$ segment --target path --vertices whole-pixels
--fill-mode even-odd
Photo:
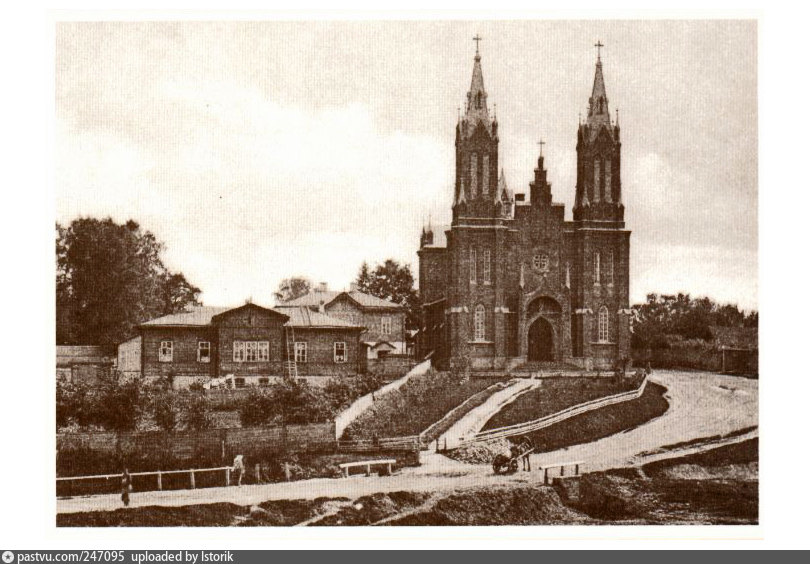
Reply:
[[[465,437],[471,437],[480,431],[486,423],[490,419],[506,405],[514,401],[521,395],[541,385],[542,380],[528,379],[517,379],[508,386],[490,396],[485,402],[471,410],[455,423],[443,434],[439,437],[438,442],[431,443],[434,451],[437,443],[441,448],[456,448],[462,444]]]
[[[688,373],[668,371],[654,374],[651,380],[666,386],[670,408],[664,415],[634,429],[590,443],[533,456],[533,465],[572,460],[584,460],[587,472],[636,465],[664,458],[680,456],[757,436],[757,429],[742,436],[706,444],[688,445],[681,449],[652,453],[662,447],[693,440],[727,434],[758,425],[758,381],[707,373]],[[321,496],[355,498],[377,492],[410,491],[449,491],[460,488],[523,482],[535,483],[543,479],[540,472],[520,473],[510,476],[494,476],[489,465],[470,465],[449,459],[437,453],[424,452],[421,467],[403,469],[401,473],[389,477],[361,476],[344,479],[317,479],[294,482],[250,486],[136,493],[132,497],[131,507],[154,505],[175,506],[221,502],[249,505],[275,499],[313,499]],[[98,510],[112,510],[121,508],[119,495],[101,495],[57,500],[57,512],[62,513]]]

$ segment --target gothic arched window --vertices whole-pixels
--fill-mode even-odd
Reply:
[[[475,307],[474,314],[474,341],[482,341],[486,340],[486,317],[484,305],[480,304]]]
[[[480,90],[476,95],[476,108],[479,109],[481,108],[481,100],[482,96]]]
[[[612,250],[607,253],[606,260],[605,269],[606,273],[605,277],[607,285],[613,284],[614,272],[614,254]]]
[[[601,257],[598,251],[594,253],[594,284],[601,284]]]
[[[609,340],[609,319],[608,308],[604,305],[600,307],[598,314],[598,341],[601,343],[607,343]]]
[[[476,153],[472,153],[470,157],[470,197],[473,198],[477,197],[478,185],[477,179],[478,175],[478,171],[477,166],[478,162]]]
[[[486,197],[489,193],[489,157],[487,153],[482,156],[482,194]]]

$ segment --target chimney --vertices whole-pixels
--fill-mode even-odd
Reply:
[[[320,300],[319,303],[318,308],[318,312],[321,313],[325,313],[325,304],[324,300]]]
[[[328,291],[328,287],[327,282],[320,282],[318,286],[318,291],[320,292],[324,292]]]
[[[356,282],[352,282],[350,285],[350,291],[355,292],[359,291],[359,287],[357,283]]]

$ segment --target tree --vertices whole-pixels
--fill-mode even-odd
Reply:
[[[411,328],[418,327],[418,294],[414,287],[414,279],[409,265],[402,265],[394,259],[387,259],[384,263],[376,265],[373,271],[369,272],[367,262],[362,264],[356,279],[356,283],[360,291],[388,300],[406,307],[406,327]]]
[[[708,341],[713,339],[711,328],[716,326],[731,327],[755,327],[758,320],[758,313],[754,311],[747,314],[732,304],[718,304],[709,298],[693,298],[688,294],[665,295],[649,294],[645,303],[634,305],[633,348],[667,348],[672,335],[685,339],[697,339]]]
[[[284,279],[279,283],[278,290],[273,294],[277,302],[285,302],[290,301],[307,294],[311,291],[312,283],[308,278],[299,276]]]
[[[148,319],[180,311],[193,304],[198,305],[200,289],[190,284],[182,274],[169,271],[159,258],[165,246],[150,232],[142,230],[136,222],[131,220],[121,226],[111,219],[82,218],[73,221],[68,227],[57,224],[56,255],[57,266],[56,277],[57,344],[88,344],[113,346],[133,336],[135,327]]]

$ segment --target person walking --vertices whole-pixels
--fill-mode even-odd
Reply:
[[[532,442],[528,436],[523,436],[520,442],[520,445],[522,454],[521,459],[523,462],[523,471],[531,471],[530,453],[534,450],[534,446]]]
[[[237,486],[241,486],[242,479],[244,475],[245,469],[243,455],[240,454],[235,457],[233,464],[232,471],[236,474]]]
[[[121,481],[121,498],[123,503],[125,507],[128,507],[130,500],[130,494],[132,490],[132,480],[127,468],[125,467],[122,474]]]

